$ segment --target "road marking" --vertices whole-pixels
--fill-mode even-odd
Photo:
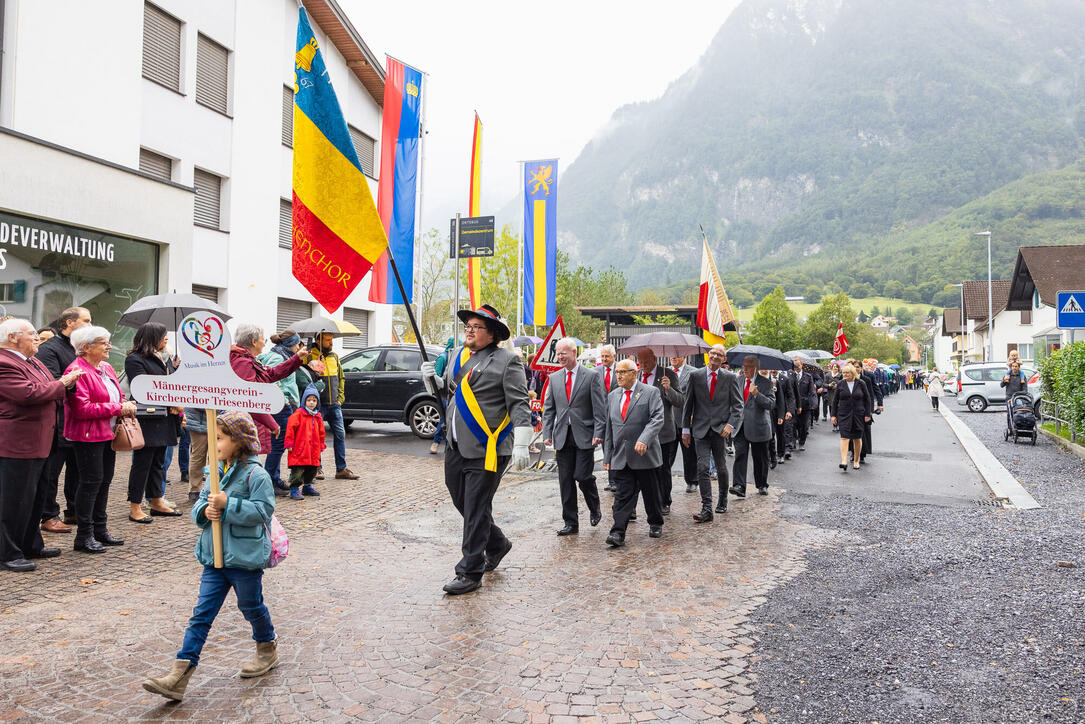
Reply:
[[[962,421],[946,405],[939,405],[939,411],[953,431],[988,486],[997,498],[1009,501],[1009,507],[1021,509],[1033,509],[1041,507],[1009,470],[1005,468],[968,426]]]

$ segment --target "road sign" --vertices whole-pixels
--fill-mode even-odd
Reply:
[[[1085,329],[1085,290],[1077,290],[1075,291],[1058,291],[1056,301],[1056,326],[1061,329]]]
[[[537,352],[530,365],[532,369],[551,371],[556,371],[563,366],[557,359],[556,343],[566,335],[562,317],[559,315]]]
[[[494,238],[494,216],[482,217],[460,217],[460,245],[459,258],[480,257],[493,257],[495,245]],[[450,258],[456,259],[456,247],[455,243],[456,229],[456,219],[452,218],[450,224]]]

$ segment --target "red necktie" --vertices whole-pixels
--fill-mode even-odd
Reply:
[[[608,394],[611,387],[611,370],[608,366],[605,371],[605,388]]]
[[[710,383],[710,400],[714,400],[714,394],[716,387],[717,377],[717,373],[714,371],[710,371],[711,380]]]
[[[650,373],[646,372],[644,374],[643,372],[643,377],[642,382],[647,385],[650,374]]]
[[[622,404],[621,411],[622,420],[625,421],[630,400],[631,390],[626,390],[624,399]]]
[[[571,371],[567,370],[565,385],[566,392],[567,396],[567,401],[571,401],[571,391],[573,374]]]
[[[750,387],[750,380],[747,378],[745,382],[744,395],[744,402],[748,400]]]
[[[679,369],[678,367],[674,367],[673,370],[676,374],[679,373]]]

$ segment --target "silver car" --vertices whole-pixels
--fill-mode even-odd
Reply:
[[[973,412],[982,412],[990,405],[1006,404],[1006,388],[1002,387],[1001,383],[1008,372],[1008,364],[1004,362],[966,364],[959,369],[955,383],[956,397],[959,405],[966,406]],[[1036,369],[1022,365],[1021,370],[1027,379],[1027,389],[1034,403],[1041,395],[1039,374]]]

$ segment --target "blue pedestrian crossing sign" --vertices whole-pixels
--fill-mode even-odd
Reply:
[[[1061,329],[1085,329],[1085,289],[1075,291],[1058,291],[1056,302],[1056,326]]]

